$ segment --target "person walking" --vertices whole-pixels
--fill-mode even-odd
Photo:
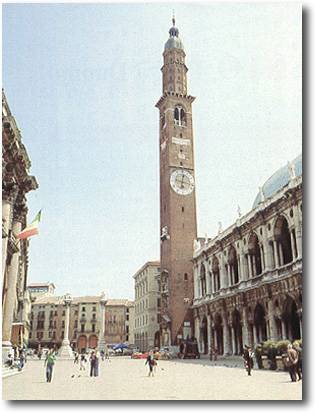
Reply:
[[[26,359],[26,355],[24,350],[22,347],[20,350],[19,356],[20,364],[19,368],[21,371],[24,367]]]
[[[153,353],[151,352],[149,352],[146,360],[145,365],[148,364],[149,368],[148,378],[149,377],[151,376],[154,377],[153,371],[154,363]]]
[[[251,376],[251,371],[253,368],[253,353],[251,349],[252,348],[247,345],[245,345],[243,353],[243,358],[246,370],[248,374],[248,376]]]
[[[44,364],[45,367],[46,365],[46,380],[47,382],[51,382],[52,380],[53,369],[56,359],[56,358],[55,354],[53,350],[51,350],[47,353],[46,358]]]
[[[86,368],[86,364],[87,360],[86,359],[85,354],[81,354],[80,359],[80,366],[79,370],[84,370],[85,372]]]
[[[287,357],[287,363],[290,376],[292,382],[296,382],[297,378],[297,371],[298,355],[297,351],[293,348],[292,344],[288,344]]]
[[[97,354],[94,352],[96,351],[92,351],[90,358],[90,377],[97,377],[99,373],[99,360]]]
[[[292,346],[297,353],[298,357],[298,361],[296,367],[296,373],[298,377],[298,380],[301,380],[302,378],[302,357],[303,359],[302,352],[302,347],[298,344]]]
[[[79,364],[79,353],[75,352],[74,357],[75,355],[74,360],[74,364]]]

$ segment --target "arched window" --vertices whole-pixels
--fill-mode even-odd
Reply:
[[[213,282],[213,286],[214,292],[218,291],[221,287],[220,279],[220,275],[219,262],[217,257],[215,256],[213,259],[212,264]]]
[[[279,261],[279,265],[285,265],[293,261],[293,257],[291,239],[288,223],[284,216],[279,216],[275,224],[274,231],[274,237],[277,243],[277,254],[278,254],[277,258]],[[295,250],[295,245],[293,245],[293,249]]]
[[[239,271],[238,267],[237,254],[235,249],[232,245],[231,247],[228,255],[228,263],[229,263],[228,267],[228,271],[231,285],[237,284],[239,281]]]
[[[180,106],[176,106],[174,112],[174,123],[179,126],[185,126],[186,124],[186,115],[184,109]]]

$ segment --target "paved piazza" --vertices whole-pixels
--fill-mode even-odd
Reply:
[[[248,377],[244,369],[238,368],[211,365],[208,360],[189,360],[159,361],[155,377],[147,377],[147,369],[144,360],[133,360],[129,358],[121,357],[101,362],[101,375],[96,378],[90,378],[87,371],[80,373],[78,365],[74,365],[72,361],[57,361],[52,383],[45,383],[43,361],[28,361],[23,373],[3,379],[3,399],[10,400],[123,400],[131,399],[140,400],[259,400],[300,400],[302,396],[302,382],[290,383],[288,373],[254,370],[252,377]]]

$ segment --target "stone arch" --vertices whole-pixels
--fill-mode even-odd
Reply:
[[[285,329],[284,334],[288,339],[293,340],[301,338],[300,319],[298,313],[299,307],[295,299],[289,295],[287,295],[283,305],[282,322],[283,320]]]
[[[234,246],[231,245],[229,249],[228,256],[228,270],[229,280],[231,285],[237,284],[239,281],[239,268],[238,263],[237,252]]]
[[[248,239],[248,252],[250,256],[251,268],[253,277],[254,276],[256,276],[262,273],[263,267],[263,256],[257,233],[253,231],[250,235]]]
[[[223,330],[223,322],[222,317],[220,313],[216,313],[214,317],[214,342],[215,350],[216,348],[218,354],[223,354],[224,352]]]
[[[236,356],[242,354],[243,350],[242,326],[242,318],[239,311],[235,308],[232,314],[232,322],[233,332],[232,336],[233,352]]]
[[[279,215],[275,221],[274,230],[274,237],[277,243],[278,260],[280,265],[285,265],[293,261],[292,247],[291,242],[291,238],[289,226],[288,222],[284,215]]]
[[[267,332],[266,321],[265,316],[266,318],[265,308],[263,304],[259,303],[258,302],[254,310],[254,342],[257,343],[267,340]]]

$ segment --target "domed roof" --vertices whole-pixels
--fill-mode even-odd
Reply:
[[[170,29],[169,32],[169,36],[170,36],[168,40],[165,44],[165,50],[175,48],[184,50],[183,49],[183,44],[180,38],[179,37],[179,32],[178,28],[175,27],[175,19],[173,16],[172,23],[173,21],[173,25]]]
[[[277,192],[288,184],[291,178],[290,173],[289,166],[285,165],[274,173],[264,184],[262,187],[262,191],[265,199],[270,198]],[[294,167],[296,177],[302,175],[302,155],[297,156],[291,163]],[[253,208],[259,205],[261,201],[261,193],[259,192],[256,197],[253,204]]]

